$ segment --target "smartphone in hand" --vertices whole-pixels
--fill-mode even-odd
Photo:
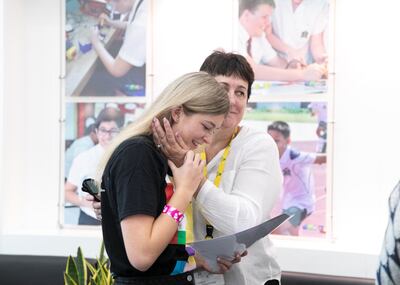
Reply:
[[[86,179],[85,179],[82,184],[82,191],[88,193],[94,197],[95,201],[100,202],[100,200],[98,197],[99,194],[100,196],[100,192],[101,192],[99,188],[96,184],[94,179],[90,178]]]

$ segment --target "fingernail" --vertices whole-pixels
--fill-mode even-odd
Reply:
[[[152,121],[153,121],[154,124],[156,122],[156,118],[154,117]]]

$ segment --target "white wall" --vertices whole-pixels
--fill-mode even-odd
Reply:
[[[186,72],[194,71],[198,71],[205,57],[211,53],[215,48],[222,48],[231,47],[233,43],[233,30],[232,23],[234,5],[235,1],[229,0],[217,0],[188,1],[182,0],[156,0],[154,6],[153,42],[154,46],[153,70],[155,77],[155,84],[154,93],[159,94],[162,90],[170,81]]]
[[[397,1],[383,0],[373,5],[366,5],[364,1],[348,1],[336,0],[336,52],[335,56],[336,72],[334,125],[333,198],[333,224],[334,236],[332,241],[275,239],[277,254],[283,270],[299,271],[352,276],[373,277],[386,222],[387,196],[400,177],[398,168],[400,135],[397,103],[400,89],[396,75],[399,60],[397,56],[400,47],[395,38],[398,33],[399,22],[397,14],[400,7]],[[82,246],[86,255],[93,256],[97,254],[100,237],[100,231],[63,229],[58,226],[59,150],[60,84],[60,39],[61,35],[60,18],[60,1],[46,0],[15,0],[4,2],[4,84],[3,115],[4,125],[2,134],[3,172],[0,204],[0,253],[21,254],[63,255],[75,254],[77,246]],[[154,56],[153,69],[157,85],[153,86],[156,93],[170,80],[183,72],[197,70],[203,58],[215,47],[208,44],[215,41],[226,47],[231,44],[233,32],[229,23],[233,8],[231,0],[156,0],[154,7]],[[185,45],[173,44],[183,38]],[[185,29],[181,37],[177,34],[180,29]]]
[[[24,28],[19,19],[24,18],[24,9],[21,2],[15,1],[3,3],[3,12],[2,17],[4,26],[2,27],[4,48],[3,53],[4,56],[2,65],[4,73],[2,77],[4,95],[3,100],[2,117],[4,121],[2,136],[2,152],[3,156],[2,163],[2,184],[1,215],[0,215],[2,230],[4,230],[8,216],[16,216],[19,207],[11,208],[8,201],[19,201],[15,198],[17,193],[21,191],[24,179],[15,179],[12,181],[11,173],[18,177],[24,177],[24,167],[22,167],[22,163],[24,155],[23,150],[23,116],[26,107],[20,104],[21,100],[19,97],[25,94],[22,83],[25,78],[25,74],[21,71],[24,65],[23,45],[24,47],[23,32]],[[16,151],[10,150],[11,146],[15,147]],[[6,11],[13,11],[7,14]],[[13,188],[14,191],[8,190]],[[17,112],[12,111],[17,109]]]
[[[0,53],[0,142],[3,142],[3,127],[4,117],[3,119],[4,110],[3,106],[4,92],[4,51],[3,49]],[[4,161],[3,153],[3,149],[4,148],[0,147],[0,185],[2,185],[3,181],[3,159]],[[4,22],[0,20],[0,47],[3,47],[4,29]],[[3,11],[3,3],[1,0],[0,5],[0,16],[2,19]],[[0,187],[0,197],[2,197],[4,191],[4,187]],[[0,235],[1,237],[2,227],[2,219],[0,218]],[[0,209],[2,209],[3,205],[2,200],[0,200]],[[2,216],[0,211],[0,217],[1,217]]]

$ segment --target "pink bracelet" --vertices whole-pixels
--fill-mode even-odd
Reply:
[[[166,214],[174,219],[178,224],[183,220],[184,216],[184,214],[182,213],[177,209],[167,204],[168,205],[165,205],[163,210],[162,213],[165,214]]]

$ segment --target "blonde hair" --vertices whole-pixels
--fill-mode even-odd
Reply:
[[[152,132],[151,126],[153,118],[157,118],[161,120],[166,117],[172,125],[172,120],[171,111],[175,108],[181,106],[184,113],[188,115],[199,113],[213,115],[226,115],[229,111],[229,98],[225,89],[210,75],[204,72],[194,72],[183,75],[168,85],[146,111],[134,122],[124,128],[118,136],[114,138],[111,144],[106,150],[99,164],[96,177],[100,186],[102,176],[105,168],[111,156],[117,147],[123,142],[131,138],[141,135],[150,135]]]

